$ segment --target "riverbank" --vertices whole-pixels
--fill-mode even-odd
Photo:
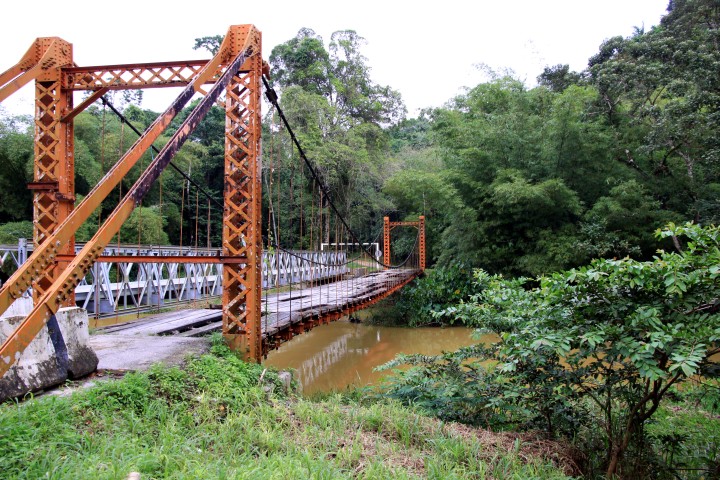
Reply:
[[[183,368],[154,367],[147,372],[130,374],[63,397],[49,396],[14,404],[0,405],[0,470],[5,478],[126,478],[135,471],[143,478],[526,478],[559,479],[574,471],[563,445],[516,434],[499,434],[428,418],[390,401],[363,404],[343,396],[330,396],[320,401],[310,401],[285,392],[276,374],[260,366],[243,363],[216,340],[210,354],[188,360]]]

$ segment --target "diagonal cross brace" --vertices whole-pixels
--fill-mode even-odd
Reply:
[[[251,47],[239,53],[207,94],[183,123],[155,159],[148,167],[89,242],[81,250],[38,301],[31,313],[24,319],[0,347],[0,377],[4,375],[15,362],[45,324],[84,276],[109,242],[142,199],[170,161],[204,117],[245,61],[247,57],[257,53]]]
[[[0,290],[0,314],[7,310],[14,300],[18,298],[31,286],[32,272],[43,271],[55,260],[56,256],[70,240],[74,233],[112,191],[170,124],[203,83],[216,72],[221,59],[218,55],[205,66],[163,114],[156,119],[145,132],[107,173],[75,209],[69,214],[68,218],[51,233],[42,244],[38,246],[28,260],[5,282]]]

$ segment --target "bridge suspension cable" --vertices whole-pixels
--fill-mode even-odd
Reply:
[[[70,58],[61,57],[50,88],[45,80],[36,82],[36,98],[64,97],[63,103],[38,102],[50,106],[36,115],[36,127],[47,130],[36,137],[36,148],[59,145],[63,148],[38,159],[51,161],[57,177],[41,176],[35,186],[39,218],[36,250],[0,290],[0,313],[32,286],[38,302],[30,313],[0,347],[0,375],[4,374],[17,356],[62,305],[75,305],[74,291],[132,213],[167,166],[171,166],[196,189],[194,243],[197,251],[199,241],[200,191],[211,202],[221,204],[170,161],[223,91],[225,95],[225,130],[222,253],[207,261],[222,266],[222,327],[225,340],[249,359],[258,360],[271,348],[308,329],[364,308],[404,286],[420,272],[424,247],[424,224],[419,222],[414,246],[400,265],[393,265],[389,253],[380,259],[365,246],[338,207],[322,174],[308,158],[277,101],[277,94],[268,84],[261,54],[261,34],[253,25],[231,26],[218,53],[208,62],[174,62],[102,67],[76,67]],[[140,137],[73,210],[73,192],[49,185],[56,180],[72,185],[73,162],[72,118],[112,89],[186,85],[176,100]],[[290,135],[291,158],[296,150],[302,160],[298,188],[294,161],[290,179],[291,207],[296,200],[294,189],[300,192],[299,218],[291,216],[285,222],[280,212],[284,194],[279,183],[274,186],[274,164],[267,175],[271,223],[264,239],[261,217],[264,204],[260,166],[261,137],[260,96],[263,82],[266,93]],[[117,187],[120,191],[119,203],[88,243],[75,253],[74,233]],[[159,152],[153,144],[197,91],[206,95]],[[122,196],[122,181],[147,150],[158,152],[133,186]],[[309,251],[333,240],[335,249],[324,257],[320,252],[294,251],[280,246],[285,238]],[[90,90],[94,92],[76,108],[72,109],[72,90]],[[46,205],[61,205],[64,213],[49,221],[46,214],[54,210]],[[121,116],[121,151],[126,126],[138,133],[130,121]],[[383,252],[390,252],[388,229],[383,226]],[[293,284],[303,283],[308,287],[301,296],[293,293]],[[276,288],[273,297],[262,292],[263,281]],[[280,290],[282,274],[290,288],[289,298]],[[107,108],[120,113],[104,98],[103,119]],[[262,257],[262,242],[270,247],[269,255]],[[164,258],[163,262],[190,263],[180,259]],[[49,138],[66,138],[70,141],[49,143]],[[202,89],[205,84],[213,84],[207,93]],[[193,200],[188,192],[188,209]],[[58,39],[52,45],[66,44]],[[127,280],[129,267],[122,274]],[[0,83],[9,75],[1,74]],[[116,260],[128,264],[134,260]]]
[[[182,171],[172,160],[168,165],[171,167],[187,181],[197,188],[208,200],[213,202],[218,207],[223,208],[223,204],[220,202],[189,176]],[[103,105],[108,107],[120,120],[124,124],[128,125],[129,128],[140,137],[144,135],[118,110],[114,106],[107,98],[106,96],[102,96],[101,99]],[[149,147],[157,154],[161,153],[159,149],[153,145]]]
[[[420,254],[424,249],[424,219],[414,222],[385,222],[372,244],[382,236],[383,242],[382,257],[366,248],[339,208],[318,168],[310,161],[279,104],[277,94],[263,77],[266,95],[286,129],[290,140],[289,153],[290,165],[279,161],[281,148],[276,148],[275,116],[271,116],[269,130],[273,135],[268,142],[263,170],[268,216],[263,241],[271,251],[282,252],[320,271],[319,275],[312,274],[306,282],[289,282],[283,290],[276,275],[274,288],[263,293],[263,330],[267,340],[263,344],[263,355],[280,344],[320,323],[324,323],[353,313],[396,291],[411,280],[425,266]],[[389,244],[391,229],[403,226],[417,227],[417,231],[409,246],[409,238],[405,237],[406,256],[398,263],[392,261]],[[286,238],[292,243],[309,248],[327,245],[336,254],[321,261],[306,258],[281,246]],[[286,180],[289,171],[290,205],[283,208],[283,188],[279,185],[283,176]],[[301,185],[296,187],[294,157],[296,149],[301,159]],[[297,187],[300,193],[300,206],[296,209],[294,192]],[[312,198],[307,202],[302,199],[306,189]],[[291,225],[299,209],[299,225]],[[294,235],[299,229],[299,238],[293,242]],[[284,226],[287,220],[291,223],[290,228]]]
[[[232,56],[232,60],[205,97],[187,118],[181,126],[95,234],[89,243],[43,288],[36,291],[37,301],[32,311],[13,331],[0,346],[0,375],[4,375],[18,356],[30,343],[40,330],[55,314],[62,304],[74,300],[74,289],[120,228],[180,147],[186,140],[219,95],[231,82],[247,58],[259,53],[259,44],[248,38],[241,50]],[[107,195],[124,178],[124,173],[116,172],[126,156],[131,160],[124,165],[129,169],[152,143],[195,92],[216,70],[223,58],[216,56],[202,70],[185,89],[164,115],[160,116],[131,149],[132,155],[126,154],[81,203],[79,207],[71,211],[62,224],[50,232],[31,257],[0,290],[0,309],[5,310],[11,299],[20,297],[29,286],[32,278],[29,269],[34,267],[35,271],[43,271],[52,264],[59,249],[66,241],[72,244],[75,231],[87,218]],[[94,194],[96,198],[90,201]]]
[[[354,242],[362,245],[361,241],[337,208],[333,200],[328,187],[306,155],[302,147],[278,102],[278,95],[269,83],[265,77],[263,77],[263,83],[266,89],[266,97],[275,108],[287,129],[291,139],[312,176],[317,182],[322,193],[325,197],[330,207],[347,230],[351,236]],[[395,268],[391,265],[375,260],[376,263],[385,268]],[[373,258],[370,251],[366,250],[367,255]]]

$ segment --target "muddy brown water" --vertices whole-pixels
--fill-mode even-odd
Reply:
[[[391,360],[399,353],[432,355],[466,346],[476,342],[471,337],[472,329],[463,327],[436,328],[432,327],[412,328],[374,326],[361,323],[352,323],[345,319],[315,328],[307,333],[300,335],[269,354],[265,364],[274,366],[280,369],[291,368],[295,369],[304,394],[342,390],[350,386],[362,386],[376,384],[391,371],[373,372],[374,368]]]
[[[295,337],[277,350],[271,351],[264,363],[282,369],[292,368],[296,370],[296,375],[304,394],[342,390],[350,386],[361,386],[379,384],[391,371],[374,372],[374,368],[394,359],[399,353],[412,354],[435,355],[475,343],[471,336],[473,329],[465,327],[425,327],[415,328],[375,326],[363,323],[351,323],[345,318],[326,325],[319,326],[307,333]],[[134,313],[125,315],[90,320],[90,328],[96,328],[137,320],[157,313]],[[372,312],[362,311],[355,314],[366,319]],[[496,341],[492,336],[483,336],[480,341]]]

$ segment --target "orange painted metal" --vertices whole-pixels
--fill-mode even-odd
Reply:
[[[61,224],[68,218],[74,207],[74,126],[72,122],[62,122],[62,117],[72,109],[72,93],[61,88],[61,66],[72,64],[72,45],[56,37],[36,39],[35,48],[40,59],[38,64],[43,68],[36,78],[35,87],[35,109],[34,128],[35,132],[34,153],[34,183],[56,184],[56,189],[33,189],[34,244],[37,246],[47,241]],[[39,299],[68,264],[66,261],[51,262],[34,277],[33,290],[35,300]],[[63,246],[59,246],[57,253],[74,255],[74,235],[70,235]],[[67,306],[74,304],[74,292],[64,301]]]
[[[261,225],[261,167],[260,163],[261,141],[261,84],[263,63],[259,55],[249,59],[227,89],[225,104],[226,109],[224,214],[223,219],[223,255],[227,257],[244,256],[248,261],[244,264],[225,264],[223,268],[223,307],[222,330],[226,342],[248,360],[260,362],[263,355],[261,332],[261,270],[262,248]],[[251,36],[260,49],[262,35],[256,30],[242,29],[226,37],[224,42],[235,43],[245,42]]]
[[[396,227],[403,226],[407,226],[416,227],[416,229],[419,225],[419,221],[398,221],[396,222],[389,222],[389,225],[391,230]]]
[[[62,193],[59,189],[59,180],[50,175],[44,175],[30,186],[36,193],[36,197],[45,201],[38,204],[42,208],[36,208],[42,217],[42,222],[38,222],[40,216],[35,216],[35,223],[42,227],[42,232],[49,240],[39,245],[28,260],[5,282],[0,290],[0,314],[4,311],[32,285],[35,286],[35,271],[52,271],[57,254],[72,255],[72,240],[74,233],[124,177],[182,109],[203,84],[216,81],[217,75],[233,57],[231,50],[226,47],[211,60],[198,62],[203,65],[194,78],[167,110],[151,124],[146,131],[108,172],[62,224],[56,227],[55,209],[52,204],[47,208],[48,201],[56,200],[73,201],[75,196]],[[74,179],[74,173],[67,164],[63,176],[67,179]],[[72,123],[59,121],[52,125],[62,124],[71,129]],[[36,150],[48,149],[45,145],[36,143]],[[45,142],[55,146],[51,134]],[[247,45],[247,49],[259,51],[256,46]],[[53,228],[52,232],[44,228],[48,224]],[[42,115],[43,121],[47,121],[47,115]],[[39,38],[36,44],[43,45]],[[26,66],[27,61],[18,63]],[[42,114],[46,109],[38,109]],[[42,166],[43,172],[48,167]]]
[[[68,113],[60,120],[63,122],[68,122],[73,120],[78,114],[82,112],[96,101],[106,93],[110,90],[107,88],[102,88],[95,91],[84,100],[83,102]]]
[[[188,61],[144,63],[83,67],[63,68],[63,87],[70,90],[95,90],[101,88],[116,90],[129,89],[185,86],[190,83],[207,64],[209,60],[192,60]],[[215,79],[221,72],[217,70],[207,80]]]
[[[425,216],[419,216],[417,221],[401,221],[391,222],[388,217],[384,217],[383,236],[383,262],[386,266],[391,264],[390,239],[391,232],[393,228],[408,226],[417,228],[419,237],[418,243],[419,253],[419,266],[420,270],[424,271],[426,267],[426,246],[425,223]],[[390,267],[385,267],[386,269]]]
[[[61,68],[73,64],[73,53],[71,44],[57,37],[37,38],[18,63],[0,75],[0,102],[32,80],[36,80],[34,131],[35,129],[33,200],[34,222],[34,240],[36,245],[44,242],[69,215],[74,205],[74,136],[72,123],[62,123],[62,116],[72,109],[72,95],[60,88]],[[48,263],[36,266],[35,290],[36,296],[44,291],[67,263]],[[71,255],[73,251],[73,237],[70,236],[61,250]],[[68,304],[74,301],[74,294],[68,298]]]
[[[64,66],[72,65],[72,45],[57,37],[37,38],[32,45],[17,64],[0,74],[0,103],[31,81],[49,74],[50,78],[42,78],[47,81],[59,77],[59,69]]]
[[[384,217],[383,230],[383,262],[386,267],[383,268],[388,269],[391,264],[390,239],[390,234],[391,230],[389,217]]]
[[[260,57],[260,44],[253,41],[260,34],[251,26],[237,26],[231,28],[220,51],[197,76],[193,84],[181,94],[166,114],[160,117],[130,150],[136,153],[152,144],[153,126],[159,128],[158,136],[182,106],[202,84],[214,76],[221,64],[226,70],[207,96],[188,117],[95,235],[55,278],[41,288],[37,282],[33,282],[37,295],[36,305],[32,311],[8,337],[0,347],[0,376],[4,375],[49,319],[62,304],[69,301],[74,289],[139,202],[179,148],[216,100],[222,88],[231,89],[238,71],[248,58]],[[70,91],[62,91],[59,80],[46,75],[36,81],[38,110],[36,127],[45,129],[36,135],[36,151],[45,163],[41,163],[41,176],[36,171],[36,185],[53,184],[53,188],[35,190],[36,196],[60,193],[68,197],[64,184],[73,180],[50,177],[59,162],[53,157],[60,143],[72,147],[67,138],[67,131],[72,132],[71,122],[61,123],[61,115],[71,110]],[[49,229],[50,221],[57,223],[57,213],[36,200],[36,209],[42,208],[42,214],[51,219],[41,224],[42,242],[25,265],[31,267],[15,273],[0,292],[6,309],[9,298],[20,291],[20,285],[28,285],[39,269],[49,266],[63,247],[71,249],[66,255],[72,256],[72,238],[74,232],[83,222],[82,214],[73,216],[63,223],[63,235],[59,236]],[[99,185],[106,185],[123,178],[122,169],[115,165]],[[91,206],[87,196],[84,203],[91,213],[99,203]],[[67,170],[59,172],[70,179],[75,176]],[[236,37],[239,30],[246,32],[239,41]],[[261,70],[262,59],[257,62]],[[60,128],[59,134],[52,128]]]
[[[421,271],[424,271],[426,267],[426,243],[425,220],[425,216],[419,216],[419,223],[418,227],[419,231],[419,267]]]
[[[60,253],[72,255],[71,243],[74,233],[119,183],[153,143],[163,132],[200,87],[210,79],[214,79],[220,66],[229,61],[231,52],[225,49],[204,66],[193,80],[163,114],[155,120],[145,132],[118,161],[75,209],[70,213],[62,224],[55,226],[54,208],[44,206],[47,201],[38,204],[43,208],[36,208],[35,223],[43,227],[50,225],[54,231],[43,231],[48,240],[37,247],[31,256],[0,288],[0,313],[5,312],[12,302],[23,294],[34,282],[35,272],[39,271],[43,272],[53,268],[55,257]],[[49,175],[43,175],[41,179],[31,185],[36,192],[36,198],[51,201],[59,198],[59,180]],[[36,150],[43,151],[47,148],[44,143],[36,144]],[[73,179],[74,171],[64,171],[64,177]],[[52,135],[48,135],[50,144],[55,145],[52,141]],[[48,115],[42,115],[42,122],[46,121]],[[71,128],[73,123],[69,122],[63,125]],[[62,125],[61,121],[52,125]],[[45,109],[39,109],[41,114]]]

